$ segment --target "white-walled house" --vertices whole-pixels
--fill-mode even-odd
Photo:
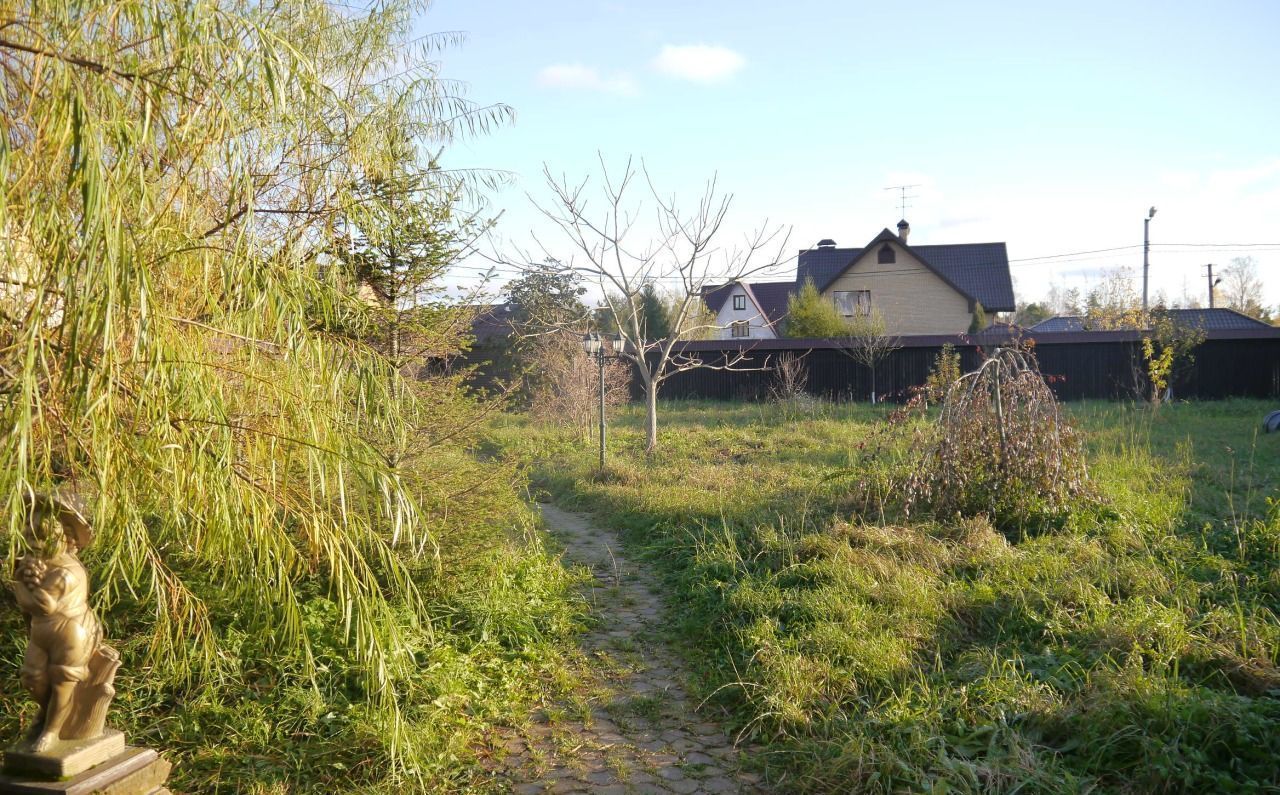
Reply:
[[[775,339],[782,336],[778,323],[786,313],[788,297],[794,285],[790,282],[756,283],[735,282],[705,291],[704,300],[709,310],[716,315],[716,339]]]

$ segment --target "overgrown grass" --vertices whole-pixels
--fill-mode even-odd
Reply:
[[[1266,405],[1244,401],[1150,408],[1088,403],[1068,407],[1087,439],[1090,477],[1103,505],[1071,516],[1062,528],[1013,542],[984,519],[904,522],[889,486],[916,461],[907,433],[885,434],[883,409],[832,405],[801,414],[759,405],[667,404],[660,450],[646,461],[641,416],[628,410],[614,420],[608,472],[597,474],[592,450],[518,418],[505,418],[490,431],[493,445],[532,465],[536,483],[558,501],[593,511],[656,561],[683,608],[672,618],[699,664],[707,694],[736,711],[740,730],[765,741],[765,772],[786,790],[830,792],[865,791],[1054,792],[1123,791],[1244,792],[1280,787],[1280,622],[1275,615],[1280,588],[1280,440],[1254,435]],[[867,483],[889,499],[868,499]]]
[[[475,467],[493,476],[454,507],[466,514],[435,526],[441,560],[418,580],[430,625],[425,626],[405,609],[402,629],[410,643],[397,650],[416,667],[416,676],[396,684],[407,732],[416,742],[415,768],[393,777],[384,725],[369,709],[364,674],[344,633],[342,611],[318,577],[300,583],[305,632],[314,657],[315,676],[265,644],[271,642],[251,630],[261,608],[221,592],[214,578],[186,572],[210,601],[224,680],[183,680],[158,667],[147,666],[149,610],[138,601],[126,598],[113,603],[104,616],[109,638],[127,660],[116,682],[118,692],[110,717],[111,726],[124,730],[131,743],[156,747],[176,764],[171,780],[174,791],[212,793],[454,792],[486,789],[490,782],[476,754],[492,725],[522,722],[534,705],[572,686],[567,655],[584,620],[577,579],[546,546],[514,473],[496,464],[441,450],[456,473]],[[0,628],[6,639],[0,659],[0,736],[17,738],[36,709],[18,678],[27,630],[11,600],[2,600]],[[92,577],[102,568],[92,553],[86,561]]]

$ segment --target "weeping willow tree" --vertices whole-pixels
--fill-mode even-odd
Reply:
[[[428,40],[406,59],[406,37],[415,7],[394,0],[362,11],[308,0],[155,0],[0,2],[0,485],[9,545],[20,545],[24,495],[40,490],[72,490],[88,498],[97,535],[89,561],[102,604],[141,604],[150,640],[143,663],[176,680],[217,681],[229,656],[218,627],[233,623],[273,665],[314,677],[317,659],[303,621],[308,594],[317,589],[338,606],[337,622],[359,678],[353,686],[383,723],[395,759],[410,756],[412,737],[404,728],[403,684],[418,670],[413,648],[432,630],[422,596],[440,572],[424,500],[441,495],[396,461],[440,409],[404,383],[401,364],[385,355],[385,317],[358,297],[359,275],[332,256],[333,244],[353,223],[372,226],[396,191],[368,191],[370,184],[406,186],[420,204],[446,208],[458,199],[462,180],[394,141],[440,142],[502,120],[507,110],[474,106],[436,75]]]

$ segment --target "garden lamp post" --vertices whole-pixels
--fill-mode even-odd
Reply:
[[[599,467],[602,472],[605,465],[606,433],[606,392],[604,368],[606,359],[623,351],[625,343],[620,336],[603,335],[593,332],[582,336],[582,348],[587,354],[596,358],[599,372]]]

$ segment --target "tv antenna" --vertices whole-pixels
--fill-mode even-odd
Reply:
[[[900,208],[900,218],[905,218],[907,208],[913,206],[907,202],[910,199],[919,198],[915,194],[909,195],[908,190],[913,188],[920,187],[920,184],[910,184],[908,185],[891,186],[883,188],[886,190],[896,190],[900,192],[899,202]]]

